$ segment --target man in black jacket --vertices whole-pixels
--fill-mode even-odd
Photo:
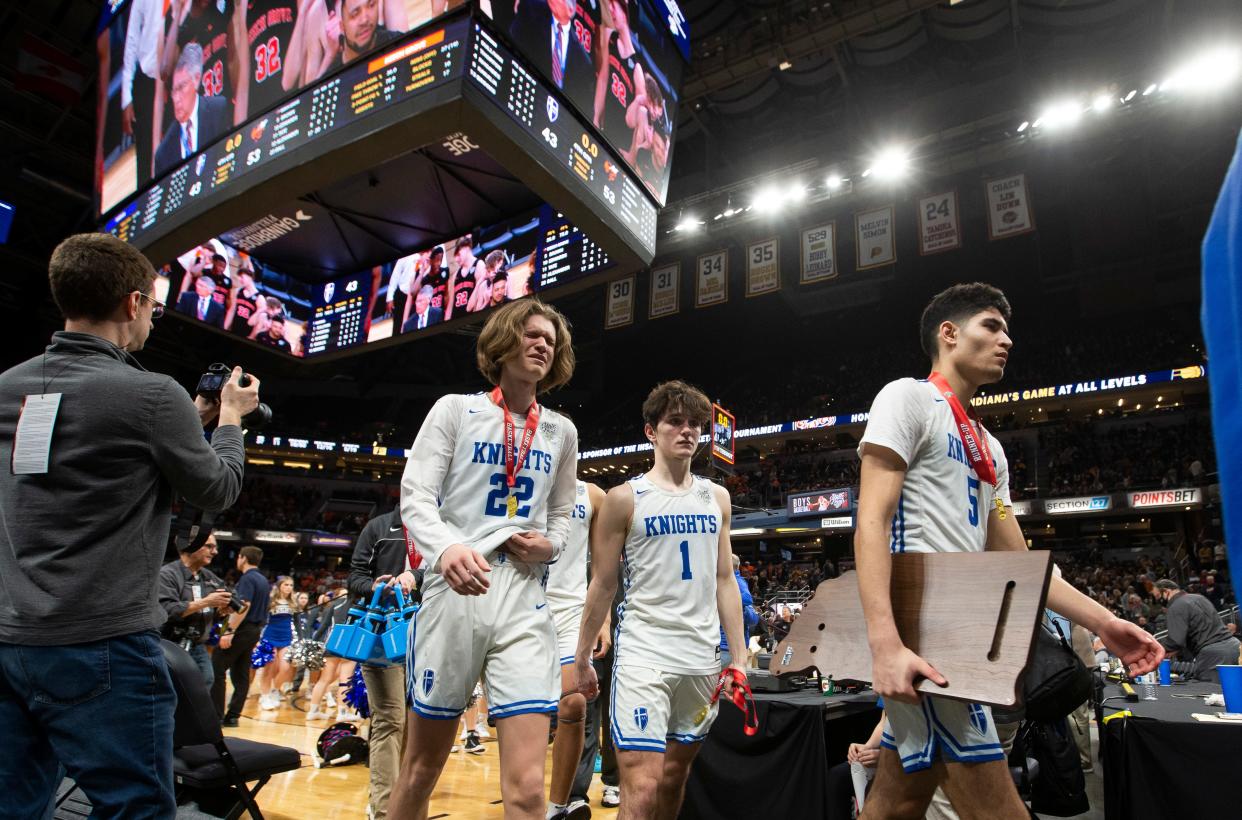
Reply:
[[[1155,583],[1156,594],[1167,606],[1167,637],[1162,641],[1168,649],[1178,651],[1181,664],[1193,678],[1219,683],[1218,664],[1233,665],[1239,662],[1239,640],[1229,633],[1216,609],[1208,599],[1201,595],[1183,592],[1173,580],[1161,579]]]
[[[205,646],[217,611],[229,606],[231,596],[223,581],[207,568],[217,553],[217,543],[214,535],[209,535],[201,547],[195,550],[181,552],[179,558],[162,567],[159,576],[159,603],[169,618],[162,631],[164,637],[183,646],[198,665],[209,691],[214,680],[212,663]]]
[[[509,29],[510,36],[521,46],[528,60],[582,111],[589,114],[593,109],[596,77],[593,61],[575,33],[573,23],[577,7],[577,0],[522,0]]]
[[[4,740],[0,769],[5,817],[40,817],[56,787],[59,759],[102,817],[171,817],[175,811],[172,766],[174,692],[156,631],[167,617],[159,604],[156,579],[168,544],[173,493],[210,512],[229,508],[239,496],[245,460],[240,419],[258,405],[258,379],[242,389],[236,368],[223,388],[218,405],[191,396],[170,377],[146,371],[130,354],[141,350],[164,306],[154,296],[156,269],[135,247],[105,233],[70,236],[54,250],[49,263],[50,290],[66,321],[45,352],[0,374],[0,461],[10,467],[0,471],[0,717]],[[218,424],[208,444],[202,428],[218,416]]]
[[[369,741],[370,790],[369,803],[372,817],[381,820],[386,817],[391,788],[398,771],[404,738],[406,685],[404,665],[379,667],[362,664],[371,712],[371,731]],[[399,517],[399,510],[395,509],[369,520],[358,539],[352,558],[348,586],[351,597],[370,599],[376,586],[382,582],[399,585],[407,596],[415,594],[420,584],[422,571],[410,569],[409,556],[417,554],[407,542],[405,531]]]

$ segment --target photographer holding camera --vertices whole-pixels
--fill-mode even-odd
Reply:
[[[58,760],[83,790],[100,817],[165,818],[175,815],[172,764],[174,693],[157,632],[166,616],[158,601],[158,574],[169,538],[171,501],[176,491],[190,504],[212,511],[230,507],[240,494],[244,462],[241,417],[258,405],[258,381],[242,389],[235,369],[217,404],[190,396],[169,376],[147,372],[130,354],[142,349],[164,307],[155,297],[156,271],[139,250],[107,234],[71,235],[54,250],[49,263],[50,293],[67,320],[45,352],[0,374],[0,460],[10,468],[0,471],[0,719],[6,741],[0,745],[0,774],[7,816],[41,817],[57,787]],[[202,428],[218,416],[218,426],[208,444]]]
[[[194,549],[192,543],[185,543],[178,559],[163,566],[159,574],[159,602],[168,618],[162,630],[163,637],[181,645],[195,661],[203,675],[206,686],[210,691],[214,678],[212,662],[205,645],[218,612],[226,611],[232,603],[232,596],[222,580],[206,568],[217,554],[217,544],[214,535],[209,535],[201,547]]]

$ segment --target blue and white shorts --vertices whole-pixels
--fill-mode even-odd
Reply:
[[[911,773],[929,768],[937,755],[943,753],[943,759],[948,762],[975,763],[1006,759],[1005,754],[999,741],[990,708],[980,704],[923,695],[918,705],[886,700],[884,704],[886,720],[881,740],[882,747],[894,750],[899,754],[904,772]]]
[[[645,751],[663,753],[669,740],[685,744],[701,742],[706,736],[718,713],[719,704],[711,702],[720,674],[700,675],[686,675],[637,666],[619,664],[614,667],[610,707],[612,740],[616,749],[624,751]]]

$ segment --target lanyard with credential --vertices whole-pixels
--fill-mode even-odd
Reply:
[[[980,422],[978,435],[976,431],[975,424],[943,375],[933,371],[928,377],[928,381],[934,385],[951,409],[969,462],[979,479],[997,487],[998,479],[987,440]],[[1006,517],[1003,500],[997,494],[993,500],[1001,521]]]
[[[517,473],[528,457],[534,435],[538,428],[540,409],[536,402],[532,402],[528,410],[520,444],[517,449],[516,456],[514,451],[516,434],[514,420],[506,404],[500,387],[496,387],[491,394],[491,400],[502,409],[504,418],[504,445],[506,476],[506,485],[511,491],[507,501],[507,517],[512,518],[516,517],[518,509],[518,499],[513,492]]]

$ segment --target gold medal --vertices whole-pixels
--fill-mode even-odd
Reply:
[[[710,710],[710,703],[703,706],[700,711],[696,714],[694,722],[695,725],[700,725],[706,718]]]
[[[994,503],[998,513],[998,518],[1005,521],[1006,517],[1005,505],[1000,497],[994,497]]]
[[[507,500],[507,514],[509,518],[515,518],[518,511],[518,501],[515,495],[510,495]]]

